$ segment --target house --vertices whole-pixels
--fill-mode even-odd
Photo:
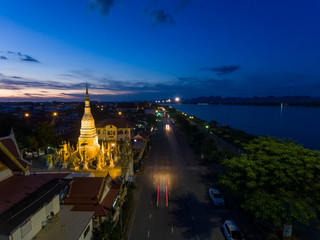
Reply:
[[[139,131],[141,132],[137,132],[139,133],[133,137],[132,138],[134,142],[143,142],[147,140],[148,140],[149,136],[149,135],[148,133],[144,131]]]
[[[48,226],[53,217],[60,211],[60,198],[69,186],[71,179],[63,179],[67,174],[31,174],[28,170],[29,162],[23,159],[18,148],[17,143],[12,131],[10,135],[5,137],[0,137],[0,240],[14,240],[19,239],[28,240],[34,238],[37,233],[44,227]]]
[[[49,227],[44,227],[35,237],[35,239],[40,240],[54,240],[58,239],[79,240],[90,240],[92,237],[93,222],[92,219],[94,212],[90,212],[72,211],[72,205],[61,205],[59,214],[54,218],[52,220]]]
[[[31,239],[44,227],[48,225],[50,221],[60,210],[59,196],[68,186],[71,180],[61,179],[65,174],[41,174],[37,175],[14,175],[5,179],[0,182],[0,239],[6,239],[10,240],[21,239]]]
[[[119,197],[120,189],[120,184],[113,181],[109,175],[106,177],[76,177],[72,179],[74,180],[72,183],[67,196],[63,203],[67,205],[73,205],[72,211],[83,211],[94,212],[93,228],[97,228],[101,222],[107,219],[110,213],[114,212],[114,207]]]
[[[124,118],[108,118],[101,121],[96,124],[98,139],[102,141],[123,141],[128,137],[130,141],[131,140],[133,129],[135,125],[131,122]]]

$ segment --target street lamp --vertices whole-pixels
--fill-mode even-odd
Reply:
[[[25,117],[29,118],[28,117],[30,116],[29,113],[25,113]]]
[[[176,102],[180,102],[180,98],[178,97],[176,97],[175,100]]]

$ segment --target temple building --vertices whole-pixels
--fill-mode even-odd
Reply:
[[[116,142],[120,141],[122,142],[127,138],[131,139],[133,133],[133,129],[136,125],[124,118],[107,118],[97,123],[97,132],[99,140],[103,141],[107,141]]]
[[[78,139],[78,149],[84,169],[87,169],[88,160],[96,158],[99,153],[100,149],[100,146],[98,142],[98,136],[96,131],[95,122],[93,117],[91,113],[91,109],[90,104],[88,90],[88,85],[86,85],[86,92],[85,101],[84,114],[82,118],[81,123],[80,135]]]

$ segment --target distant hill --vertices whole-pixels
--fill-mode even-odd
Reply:
[[[273,96],[261,97],[228,97],[224,98],[220,96],[211,96],[207,97],[201,96],[203,97],[199,97],[190,99],[184,99],[182,103],[187,103],[196,104],[200,103],[215,104],[228,104],[251,105],[277,105],[282,103],[284,104],[295,105],[318,106],[320,106],[320,97],[300,96],[289,96],[277,97]]]

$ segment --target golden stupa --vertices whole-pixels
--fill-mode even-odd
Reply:
[[[100,149],[100,146],[98,142],[98,136],[96,131],[95,122],[93,117],[91,113],[91,109],[90,104],[88,90],[88,86],[86,83],[86,92],[85,101],[84,114],[82,118],[81,123],[80,135],[78,139],[78,150],[81,157],[81,161],[84,169],[88,169],[88,162],[93,159],[96,158],[99,153]]]

